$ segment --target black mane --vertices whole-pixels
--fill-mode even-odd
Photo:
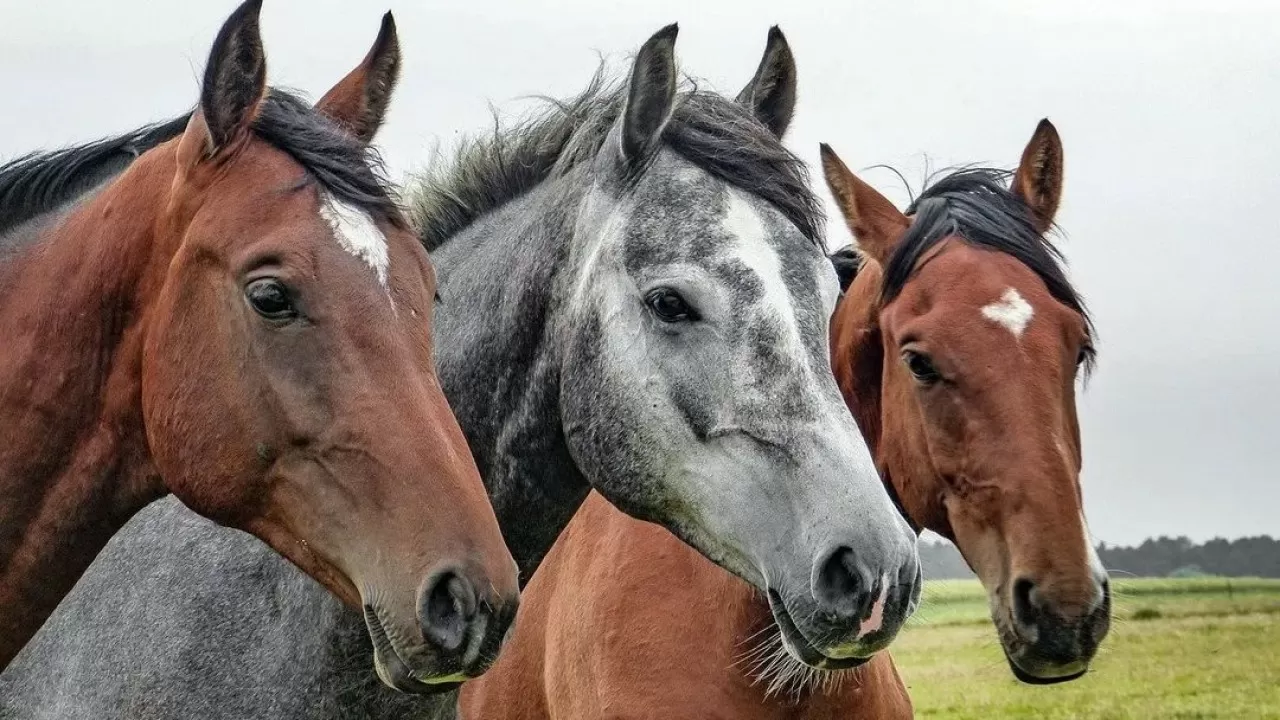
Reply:
[[[404,218],[387,190],[380,159],[370,148],[349,135],[296,95],[272,88],[251,128],[256,136],[295,159],[321,186],[340,200],[402,227]],[[124,170],[141,154],[183,133],[191,115],[187,113],[175,119],[143,127],[127,134],[53,151],[32,153],[0,166],[0,234],[27,221],[54,210],[79,197]]]
[[[585,91],[568,101],[548,100],[548,108],[508,128],[496,127],[492,134],[465,142],[451,163],[420,178],[410,193],[411,213],[427,250],[435,249],[481,216],[522,195],[541,182],[562,175],[591,161],[602,147],[621,112],[627,96],[625,83],[607,83],[599,71]],[[779,139],[742,105],[719,94],[690,88],[680,92],[672,117],[664,131],[664,145],[717,178],[753,194],[774,206],[808,238],[821,246],[824,221],[822,205],[810,186],[808,171],[803,161],[784,147]]]
[[[328,192],[341,202],[358,207],[373,216],[404,228],[406,224],[398,206],[389,192],[381,158],[372,147],[363,143],[313,108],[311,104],[297,96],[277,89],[272,88],[252,126],[255,135],[291,157]]]
[[[82,195],[123,170],[135,159],[148,150],[180,134],[188,122],[189,114],[166,122],[154,124],[119,136],[54,151],[29,153],[0,167],[0,234],[53,210]]]
[[[863,264],[863,257],[851,246],[846,246],[830,253],[829,258],[836,270],[842,294],[846,291],[855,279]]]
[[[895,249],[884,270],[881,300],[886,304],[899,294],[926,253],[944,239],[951,236],[959,236],[972,245],[1010,255],[1030,269],[1042,280],[1053,297],[1079,313],[1085,319],[1090,335],[1094,335],[1094,326],[1085,304],[1066,276],[1061,253],[1037,230],[1029,207],[1005,186],[1011,172],[992,168],[967,168],[953,172],[928,186],[908,209],[907,214],[916,216],[913,223]],[[1092,344],[1086,360],[1092,361]]]

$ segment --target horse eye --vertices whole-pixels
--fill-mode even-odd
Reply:
[[[274,278],[262,278],[252,282],[245,288],[245,294],[251,307],[260,315],[266,319],[278,321],[289,320],[297,316],[297,312],[293,304],[288,291],[284,284]]]
[[[934,385],[943,378],[927,355],[911,350],[904,350],[902,354],[903,359],[914,378],[923,385]]]
[[[672,323],[698,319],[696,314],[679,293],[669,288],[658,288],[649,292],[646,297],[646,304],[657,317],[665,322]]]

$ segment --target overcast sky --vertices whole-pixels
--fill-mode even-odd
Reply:
[[[1059,217],[1073,277],[1096,314],[1100,330],[1101,368],[1081,398],[1087,512],[1095,537],[1126,544],[1154,534],[1185,534],[1197,539],[1280,532],[1280,476],[1275,465],[1280,445],[1280,295],[1275,291],[1280,232],[1280,3],[1259,0],[855,1],[481,0],[266,0],[262,19],[271,81],[318,96],[363,57],[387,8],[397,16],[405,62],[402,80],[380,142],[396,177],[431,160],[431,149],[488,126],[490,105],[519,112],[523,95],[567,95],[580,89],[597,66],[597,52],[620,60],[666,22],[681,23],[677,52],[684,71],[725,92],[736,92],[756,68],[769,25],[780,24],[797,54],[801,98],[788,143],[812,164],[820,141],[830,142],[853,168],[891,163],[917,184],[925,168],[978,161],[1012,167],[1039,118],[1050,116],[1063,136],[1066,152],[1066,196]],[[42,0],[0,3],[0,158],[92,139],[179,114],[195,103],[200,70],[217,29],[236,4],[230,0]],[[900,203],[907,199],[895,176],[872,170],[864,176]],[[843,226],[831,227],[832,245],[848,242]]]

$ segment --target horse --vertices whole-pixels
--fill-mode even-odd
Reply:
[[[486,483],[507,542],[527,580],[592,488],[630,514],[668,528],[711,560],[769,595],[772,614],[791,629],[789,646],[812,663],[856,664],[889,642],[919,598],[919,568],[914,535],[888,498],[830,371],[828,325],[840,290],[821,237],[821,207],[802,161],[779,142],[794,106],[794,65],[777,31],[754,77],[736,98],[678,83],[674,52],[677,28],[669,25],[643,43],[623,83],[600,72],[582,93],[471,141],[403,194],[440,275],[435,331],[439,376]],[[140,518],[92,568],[84,594],[70,597],[25,660],[0,677],[0,706],[18,718],[39,717],[62,696],[59,718],[114,718],[133,701],[162,705],[159,717],[246,718],[415,718],[453,715],[457,694],[424,701],[371,686],[360,671],[369,642],[351,631],[357,617],[298,581],[292,569],[169,503]],[[159,536],[210,548],[197,557],[136,559]],[[238,626],[226,621],[229,598],[272,597],[268,612]],[[60,676],[66,657],[91,658],[95,673]],[[158,608],[145,623],[125,621],[137,607]],[[166,601],[193,584],[202,594],[179,604]],[[123,580],[131,585],[101,602],[95,595]],[[125,657],[134,659],[127,673],[103,672]]]
[[[823,153],[826,178],[867,261],[838,310],[833,341],[837,377],[864,430],[891,473],[897,501],[915,522],[954,542],[984,584],[1004,654],[1014,676],[1029,684],[1052,684],[1082,677],[1110,627],[1110,580],[1090,540],[1079,481],[1083,458],[1075,391],[1096,363],[1096,332],[1084,302],[1063,271],[1060,253],[1048,240],[1062,193],[1064,152],[1056,127],[1042,119],[1012,175],[978,168],[949,175],[919,197],[907,217],[850,172],[828,147]],[[961,285],[968,292],[944,299],[926,291],[928,284]],[[903,403],[902,414],[877,409],[876,398]],[[877,353],[883,358],[878,367],[853,360]],[[874,382],[879,396],[859,390]]]
[[[1055,128],[1046,121],[1036,129],[1009,190],[998,171],[976,168],[956,172],[927,187],[906,216],[847,169],[828,146],[821,148],[826,179],[865,258],[848,251],[833,254],[847,288],[832,321],[832,365],[847,403],[870,442],[888,489],[915,527],[932,529],[955,542],[991,592],[993,617],[1014,675],[1029,683],[1065,681],[1082,675],[1108,628],[1109,594],[1106,576],[1088,542],[1080,497],[1081,448],[1073,396],[1077,375],[1093,363],[1092,324],[1084,305],[1064,274],[1054,247],[1045,240],[1062,188],[1063,149]],[[513,636],[492,671],[462,688],[460,717],[495,720],[607,717],[831,720],[850,717],[911,718],[911,700],[887,652],[860,668],[833,673],[805,668],[784,653],[766,601],[755,589],[706,561],[661,528],[627,517],[593,495],[570,523],[525,592]],[[673,617],[697,617],[697,622],[672,622]]]
[[[204,73],[198,109],[185,118],[88,149],[25,157],[1,170],[6,199],[45,198],[24,212],[8,211],[0,261],[0,423],[6,439],[0,446],[0,669],[15,657],[116,531],[149,502],[169,493],[206,518],[255,536],[361,614],[373,643],[376,672],[388,685],[413,693],[481,672],[492,662],[518,602],[517,573],[471,457],[433,369],[430,327],[434,282],[431,264],[389,193],[367,144],[382,118],[399,65],[398,45],[389,16],[370,55],[314,109],[286,92],[267,88],[257,0],[249,0],[232,13],[217,35]],[[176,134],[121,166],[120,156],[141,141],[160,141],[166,131]],[[72,202],[53,201],[60,179],[81,192]]]

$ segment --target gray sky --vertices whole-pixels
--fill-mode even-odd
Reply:
[[[830,142],[853,168],[889,162],[917,184],[927,159],[932,168],[973,161],[1012,166],[1039,118],[1049,116],[1063,135],[1067,159],[1065,199],[1059,218],[1074,279],[1095,311],[1101,335],[1101,367],[1081,399],[1087,515],[1098,539],[1129,544],[1151,534],[1186,534],[1196,539],[1280,532],[1280,479],[1274,465],[1280,441],[1280,298],[1273,279],[1280,256],[1273,202],[1280,202],[1280,3],[1261,0],[992,0],[887,2],[811,0],[558,1],[266,0],[263,23],[271,81],[319,96],[361,58],[376,34],[381,11],[395,10],[405,59],[403,78],[380,142],[394,174],[427,164],[433,148],[489,125],[489,104],[519,112],[523,95],[567,95],[581,88],[597,65],[597,51],[619,60],[665,23],[681,22],[677,52],[685,71],[726,92],[736,92],[756,68],[769,25],[779,23],[793,45],[800,72],[800,104],[788,143],[813,164],[819,141]],[[0,15],[0,95],[5,103],[0,160],[28,151],[81,142],[177,114],[194,104],[207,48],[235,0],[7,1]],[[864,176],[900,203],[906,198],[893,175],[873,170]],[[842,225],[831,228],[832,245],[848,242]]]

